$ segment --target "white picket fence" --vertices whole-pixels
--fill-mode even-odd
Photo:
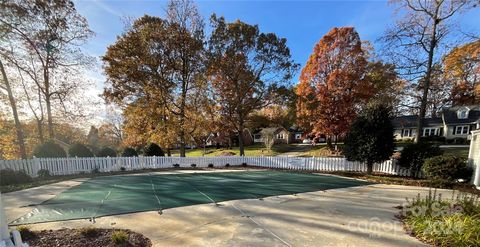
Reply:
[[[96,169],[100,172],[109,172],[123,170],[130,170],[172,168],[175,163],[182,167],[191,167],[192,163],[198,167],[205,168],[211,164],[215,167],[225,167],[226,164],[233,166],[245,163],[250,166],[276,169],[280,169],[333,172],[340,171],[365,172],[368,169],[364,163],[348,161],[344,158],[328,157],[314,157],[310,158],[298,157],[271,157],[227,156],[225,157],[102,157],[80,158],[36,158],[24,160],[0,160],[0,169],[22,170],[32,177],[37,177],[40,170],[48,170],[50,175],[68,175],[82,173],[89,173]],[[374,165],[373,172],[403,176],[408,176],[412,175],[409,169],[402,168],[397,164],[396,160],[389,160],[382,163]]]

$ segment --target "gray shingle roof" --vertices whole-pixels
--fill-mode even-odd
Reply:
[[[394,128],[403,128],[416,127],[417,125],[418,116],[416,115],[405,115],[407,116],[402,116],[394,118],[392,122]],[[425,122],[424,122],[426,127],[432,127],[436,126],[443,125],[443,121],[440,117],[437,117],[433,118],[425,118]]]
[[[476,123],[480,118],[480,106],[476,105],[472,105],[474,106],[459,106],[447,108],[442,110],[445,122],[448,125],[455,124],[459,124]],[[457,111],[465,107],[469,109],[469,111],[468,118],[464,119],[459,119],[457,115]]]

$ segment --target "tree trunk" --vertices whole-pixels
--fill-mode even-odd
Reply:
[[[180,130],[180,134],[179,132],[180,138],[180,157],[186,157],[185,144],[185,134],[183,130]]]
[[[373,162],[369,161],[367,161],[367,175],[371,175],[373,171]]]
[[[46,96],[46,101],[47,119],[48,129],[49,139],[53,140],[55,138],[54,136],[53,121],[52,117],[51,102],[50,96],[48,96],[47,98]]]
[[[239,147],[240,156],[244,156],[244,148],[243,135],[243,131],[244,125],[243,120],[240,120],[239,125],[238,135]]]
[[[43,125],[42,120],[37,119],[36,122],[37,120],[38,136],[40,143],[44,143],[45,142],[43,130]]]
[[[8,80],[3,64],[0,59],[0,68],[5,86],[8,95],[10,106],[11,106],[15,124],[17,139],[18,142],[20,155],[22,159],[26,159],[27,157],[25,146],[24,137],[22,128],[18,115],[16,104],[11,87]]]
[[[421,101],[420,110],[417,122],[417,131],[416,135],[415,142],[419,142],[423,132],[424,120],[426,113],[427,104],[429,87],[430,87],[432,67],[433,61],[434,51],[437,44],[436,35],[436,31],[438,23],[438,19],[437,21],[436,17],[433,23],[432,34],[432,38],[430,42],[428,55],[427,68],[423,88],[423,93]]]

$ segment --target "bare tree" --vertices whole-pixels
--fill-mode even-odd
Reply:
[[[266,148],[268,152],[271,152],[273,145],[274,147],[275,141],[275,136],[273,131],[264,131],[266,132],[262,133],[262,141],[263,141]]]
[[[43,1],[27,0],[4,0],[1,4],[2,10],[0,14],[0,29],[7,31],[7,38],[2,41],[1,53],[13,64],[30,78],[40,90],[45,104],[48,127],[49,137],[54,139],[53,117],[52,108],[55,101],[64,106],[64,101],[69,93],[76,89],[72,81],[61,79],[59,77],[75,72],[75,69],[91,63],[91,58],[85,55],[79,47],[94,34],[88,27],[87,20],[78,14],[72,1],[68,0],[47,0]],[[7,49],[9,43],[13,50]]]
[[[446,43],[453,30],[453,16],[462,11],[466,10],[472,6],[471,2],[467,0],[397,0],[393,2],[400,6],[399,13],[403,14],[396,24],[387,30],[385,36],[381,39],[384,43],[384,49],[386,57],[390,59],[395,63],[401,74],[413,82],[421,83],[422,91],[419,110],[417,128],[416,141],[420,140],[427,108],[429,91],[431,87],[433,65],[439,62],[442,54],[442,49],[446,48]]]
[[[14,96],[13,93],[11,85],[7,76],[7,74],[2,62],[1,58],[0,60],[0,71],[2,75],[2,83],[0,83],[0,89],[1,91],[5,91],[8,96],[8,100],[11,108],[14,119],[16,131],[18,146],[19,144],[19,151],[22,159],[26,159],[27,158],[25,146],[24,136],[22,126],[19,117],[17,109],[17,104]]]

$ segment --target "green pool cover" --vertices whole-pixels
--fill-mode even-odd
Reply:
[[[252,199],[272,196],[365,185],[371,183],[337,177],[312,174],[272,171],[251,171],[247,172],[223,172],[179,174],[154,174],[100,177],[91,179],[77,186],[70,188],[57,196],[38,205],[28,214],[12,222],[11,225],[78,219],[90,219],[103,216],[146,211],[159,211],[163,209],[199,204],[214,203],[230,200],[252,198]]]

